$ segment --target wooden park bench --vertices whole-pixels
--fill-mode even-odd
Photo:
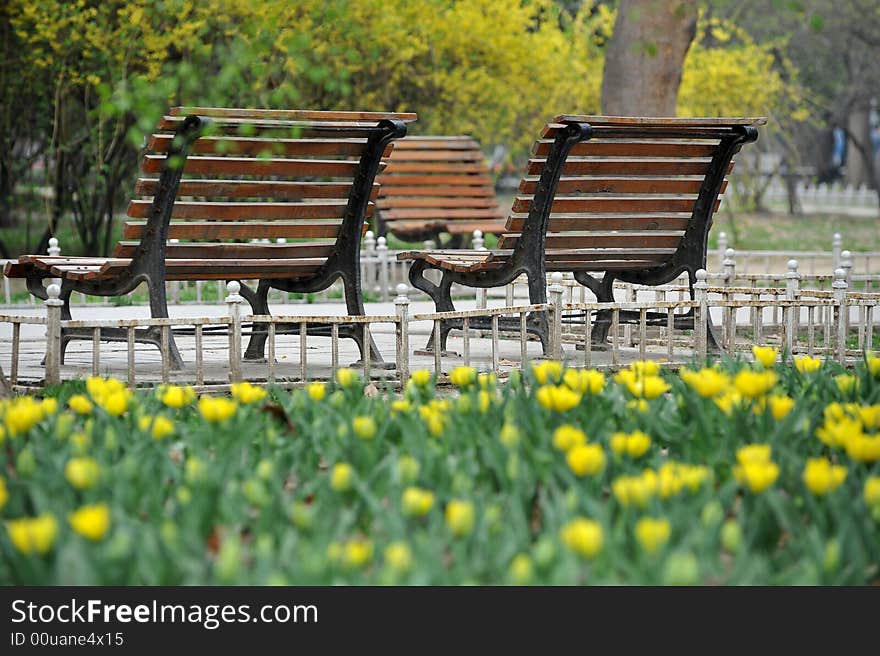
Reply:
[[[115,296],[128,293],[143,282],[148,285],[152,317],[168,317],[164,282],[172,280],[258,280],[255,290],[242,283],[242,292],[256,316],[269,314],[267,295],[271,288],[292,292],[316,292],[342,278],[348,315],[364,314],[359,265],[360,240],[379,187],[374,181],[383,157],[389,154],[393,141],[406,135],[406,122],[415,120],[416,115],[363,112],[235,109],[221,108],[174,108],[160,120],[156,133],[149,138],[134,193],[139,197],[130,202],[122,237],[110,258],[23,256],[4,267],[7,277],[25,277],[31,294],[45,299],[44,278],[61,278],[62,318],[70,319],[69,296],[75,291],[90,295]],[[382,361],[373,344],[364,344],[362,331],[341,324],[339,334],[356,340],[362,356]],[[265,324],[254,328],[245,358],[262,359],[267,333]],[[156,328],[139,330],[135,339],[160,346],[160,331]],[[101,340],[127,340],[124,329],[102,329]],[[71,339],[89,336],[68,328],[62,336],[62,353]],[[171,367],[180,368],[183,364],[172,338],[170,346]],[[329,327],[315,326],[315,334],[329,334]]]
[[[599,302],[612,302],[614,280],[650,285],[667,284],[686,271],[692,296],[696,271],[705,267],[708,234],[736,154],[744,144],[757,140],[757,126],[767,123],[764,118],[650,118],[561,115],[545,126],[535,145],[496,251],[415,251],[398,254],[399,259],[413,261],[409,276],[413,285],[431,295],[438,311],[454,311],[450,293],[452,283],[473,287],[500,287],[526,274],[531,304],[546,303],[546,272],[568,272],[594,293]],[[531,314],[526,329],[540,338],[546,352],[548,337],[546,313]],[[597,314],[591,338],[598,346],[605,342],[610,325],[610,311]],[[462,328],[460,319],[442,322],[440,348],[444,350],[449,330]],[[676,318],[675,327],[693,327],[693,312]],[[439,269],[443,276],[437,284],[423,275],[429,269]],[[620,313],[620,321],[637,321],[638,313]],[[666,314],[651,315],[649,321],[666,321]]]
[[[388,231],[404,241],[434,240],[439,245],[441,233],[448,233],[452,239],[444,245],[458,248],[475,230],[499,235],[505,228],[504,213],[498,205],[491,175],[479,143],[469,136],[420,136],[406,138],[397,142],[389,158],[389,166],[377,177],[381,187],[376,202],[377,234],[384,235]]]

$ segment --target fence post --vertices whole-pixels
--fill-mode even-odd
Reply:
[[[727,288],[733,286],[735,281],[736,264],[735,259],[735,249],[729,248],[725,250],[722,266],[723,277],[722,286]],[[722,325],[723,331],[723,340],[725,344],[729,341],[729,336],[735,328],[736,312],[735,308],[725,307],[723,311]],[[727,293],[723,293],[723,301],[731,301],[731,296]],[[732,346],[733,342],[730,340]]]
[[[396,286],[397,295],[394,300],[396,314],[398,319],[397,330],[397,341],[396,364],[397,374],[401,384],[402,389],[409,377],[409,341],[408,324],[409,320],[408,315],[410,302],[407,293],[409,288],[403,282]]]
[[[56,257],[61,255],[61,249],[59,245],[59,241],[56,237],[49,238],[47,252],[49,256]],[[50,284],[55,284],[60,286],[62,282],[60,278],[50,278]]]
[[[379,237],[377,241],[377,252],[379,264],[380,290],[380,298],[383,302],[389,300],[389,280],[387,244],[385,237]]]
[[[839,268],[834,271],[834,279],[832,284],[834,299],[837,306],[837,344],[838,358],[841,364],[845,364],[848,308],[846,304],[847,281],[844,269]]]
[[[841,258],[840,267],[845,273],[845,280],[849,289],[853,286],[853,258],[852,253],[848,250],[841,251],[840,260]],[[849,328],[849,313],[848,310],[845,314],[847,331]]]
[[[473,249],[478,250],[482,250],[484,247],[484,240],[482,231],[478,230],[473,231],[472,243]]]
[[[708,314],[709,310],[708,305],[708,294],[707,271],[704,269],[698,269],[695,274],[696,281],[694,285],[694,299],[697,303],[697,316],[695,320],[695,326],[696,348],[698,357],[703,361],[707,356],[707,346]]]
[[[377,278],[375,266],[376,248],[376,241],[374,231],[368,230],[365,235],[364,240],[364,247],[362,251],[363,265],[363,278],[365,282],[364,289],[374,290]]]
[[[790,358],[793,350],[799,323],[799,314],[800,308],[793,305],[786,307],[785,334],[785,349]],[[794,258],[787,261],[786,286],[786,300],[792,302],[797,300],[799,296],[799,283],[800,275],[798,271],[798,262]]]
[[[840,253],[840,263],[839,268],[844,269],[847,284],[852,286],[853,262],[853,258],[852,254],[849,250],[845,250]]]
[[[728,238],[726,232],[720,232],[718,238],[718,246],[719,268],[723,269],[725,254],[728,247]]]
[[[832,270],[839,268],[841,255],[842,243],[842,235],[839,233],[834,233],[832,240]]]
[[[476,292],[476,309],[487,309],[488,288],[478,288]],[[487,250],[482,243],[478,248],[475,243],[475,249],[481,251]]]
[[[60,286],[53,283],[48,286],[47,291],[48,298],[45,302],[47,321],[47,348],[45,360],[45,385],[51,385],[61,383],[60,372],[61,344],[61,309],[64,303],[60,299]]]
[[[563,277],[561,272],[555,272],[551,274],[551,284],[549,288],[551,306],[552,304],[551,315],[550,342],[552,358],[558,361],[562,361],[562,300],[564,288],[561,284]]]
[[[229,374],[230,382],[235,383],[242,381],[241,356],[241,313],[240,306],[244,299],[239,293],[241,287],[238,281],[229,281],[226,286],[228,294],[225,299],[231,321],[229,333]]]
[[[735,257],[736,253],[733,248],[727,248],[724,253],[724,258],[722,262],[722,268],[724,276],[724,286],[733,286],[735,278],[735,272],[736,266]]]

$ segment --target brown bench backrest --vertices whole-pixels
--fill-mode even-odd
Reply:
[[[148,140],[135,193],[142,197],[129,203],[123,237],[114,254],[118,259],[135,256],[174,134],[187,114],[211,118],[210,128],[192,145],[183,172],[167,235],[170,242],[166,247],[167,260],[201,260],[308,259],[312,264],[299,273],[314,269],[333,252],[353,190],[360,160],[366,151],[367,137],[381,119],[415,120],[415,114],[282,110],[254,110],[215,108],[174,108],[160,122],[157,130]],[[203,279],[224,277],[221,266],[193,272],[189,277]],[[379,185],[373,184],[371,198],[375,198]],[[367,217],[373,212],[373,201],[369,202]],[[275,271],[272,275],[283,278],[284,271]]]
[[[475,223],[503,220],[505,214],[498,205],[491,176],[479,143],[469,136],[420,136],[401,139],[396,142],[387,167],[377,178],[381,186],[376,203],[382,219],[389,231],[394,232],[397,223],[403,235],[407,232],[407,224],[438,222],[448,225],[457,222]]]
[[[710,178],[710,166],[725,139],[730,140],[733,129],[765,123],[762,119],[644,119],[566,115],[547,125],[535,145],[499,245],[501,249],[515,248],[530,212],[535,192],[554,139],[567,122],[587,123],[594,129],[591,138],[575,144],[564,163],[547,224],[545,248],[548,252],[547,270],[601,270],[653,268],[670,260],[683,245],[683,238],[696,221],[710,221],[721,200],[713,196],[709,212],[704,216],[694,208]],[[726,168],[724,181],[718,179],[718,192],[723,193],[727,185],[726,176],[733,167],[732,161]]]

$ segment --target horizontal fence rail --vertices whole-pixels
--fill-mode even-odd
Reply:
[[[616,368],[636,359],[654,359],[675,367],[718,353],[751,356],[752,345],[777,345],[785,358],[800,354],[823,356],[849,365],[874,347],[876,310],[880,294],[851,289],[845,269],[836,269],[828,290],[804,288],[796,266],[790,266],[783,287],[727,286],[703,270],[697,272],[692,299],[686,287],[634,288],[634,299],[611,303],[579,302],[566,299],[572,289],[561,274],[552,274],[548,303],[486,307],[450,312],[410,313],[408,289],[400,283],[395,291],[393,314],[323,316],[294,314],[244,315],[239,283],[232,281],[226,285],[226,316],[154,319],[62,320],[58,286],[50,284],[45,316],[0,315],[0,328],[10,333],[8,380],[19,391],[90,375],[115,375],[133,386],[170,382],[193,384],[200,390],[224,389],[240,380],[291,387],[332,378],[341,366],[356,366],[365,378],[400,388],[414,367],[432,368],[441,382],[447,381],[450,368],[462,365],[502,374],[540,357],[562,360],[573,366]],[[366,345],[376,336],[394,339],[379,349],[388,362],[367,357],[352,365],[343,364],[342,339],[357,333]],[[421,361],[409,345],[412,335],[425,335],[437,344],[444,325],[451,326],[462,353],[429,349]],[[83,362],[62,363],[62,341],[72,333],[92,344]],[[261,361],[243,361],[243,341],[256,333],[265,333],[268,357]],[[187,339],[187,367],[181,371],[171,370],[171,336]],[[533,321],[546,321],[549,337],[546,352],[535,352],[539,345],[528,329]],[[594,343],[592,330],[600,322],[608,324],[608,340]],[[152,335],[150,350],[135,348],[145,335]],[[27,354],[23,349],[23,331],[30,331]]]

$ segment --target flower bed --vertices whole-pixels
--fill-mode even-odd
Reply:
[[[402,395],[367,395],[356,372],[341,369],[334,384],[315,383],[293,393],[234,385],[231,397],[197,397],[190,389],[170,386],[133,394],[119,381],[94,378],[53,389],[42,399],[23,397],[1,402],[3,471],[0,480],[0,584],[236,584],[687,583],[730,584],[875,583],[880,557],[880,361],[871,355],[852,372],[805,357],[780,365],[775,350],[758,348],[755,365],[727,360],[708,369],[668,372],[641,361],[611,377],[547,361],[499,386],[493,376],[462,367],[450,373],[455,392],[438,392],[428,371],[415,372]]]

